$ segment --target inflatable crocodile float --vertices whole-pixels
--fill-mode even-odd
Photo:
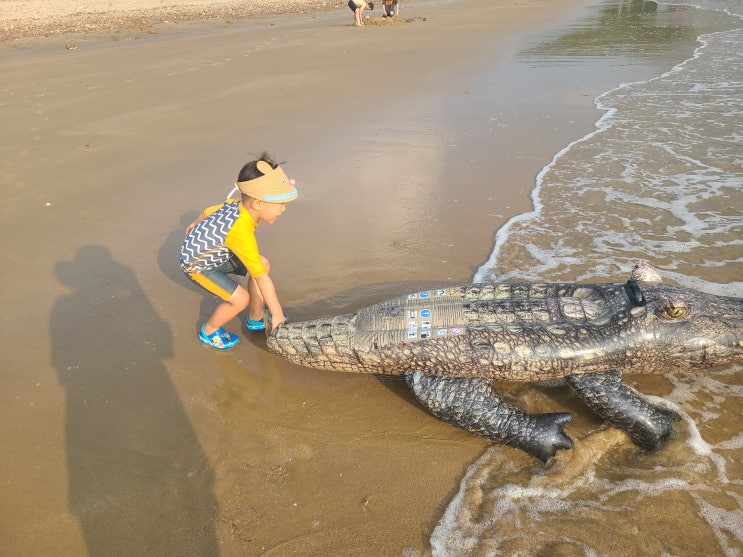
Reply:
[[[569,413],[531,414],[501,399],[493,385],[494,381],[538,382],[564,380],[584,402],[608,424],[627,433],[636,446],[655,451],[673,433],[672,423],[681,419],[675,412],[647,400],[621,380],[621,373],[672,373],[721,366],[743,358],[743,299],[706,294],[662,282],[656,270],[645,262],[637,263],[627,283],[520,283],[470,284],[415,293],[359,310],[355,313],[296,323],[284,323],[267,336],[269,350],[301,366],[348,372],[402,375],[420,403],[438,418],[498,443],[518,448],[545,462],[561,449],[572,448],[573,444],[562,428],[573,418]]]

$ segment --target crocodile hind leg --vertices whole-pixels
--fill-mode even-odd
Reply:
[[[680,421],[680,417],[677,413],[646,401],[637,391],[622,382],[620,371],[613,370],[606,372],[568,375],[565,379],[570,386],[581,399],[608,424],[621,430],[628,434],[634,444],[646,450],[656,450],[673,432],[672,422]]]
[[[548,461],[558,450],[573,448],[573,443],[563,430],[563,426],[573,419],[569,413],[530,414],[502,400],[492,385],[492,381],[484,378],[444,377],[425,375],[416,372],[405,374],[407,384],[421,404],[433,414],[446,422],[498,443],[520,449],[544,462]]]

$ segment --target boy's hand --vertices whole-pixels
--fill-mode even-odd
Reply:
[[[287,322],[287,321],[286,317],[282,317],[280,321],[271,323],[271,333],[273,333],[277,329],[283,324]]]
[[[268,307],[266,307],[265,312],[264,319],[267,325],[266,329],[268,334],[272,334],[283,324],[287,322],[287,317],[285,313],[280,318],[275,318]]]
[[[206,218],[205,214],[202,212],[196,220],[189,225],[186,229],[186,235],[188,235],[193,229],[197,224]]]

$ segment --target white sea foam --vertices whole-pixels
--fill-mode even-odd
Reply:
[[[743,152],[740,147],[743,136],[743,29],[743,3],[738,0],[703,0],[701,13],[669,10],[669,17],[699,18],[705,33],[689,49],[687,58],[651,80],[620,85],[595,99],[597,108],[604,111],[592,132],[561,149],[539,173],[532,193],[533,211],[516,216],[496,233],[493,253],[475,274],[474,280],[603,280],[628,274],[636,259],[648,259],[660,269],[664,279],[712,294],[743,297],[743,279],[733,270],[743,265]],[[680,436],[657,453],[638,453],[621,432],[604,427],[578,440],[571,456],[543,468],[528,468],[513,462],[513,453],[495,446],[470,467],[431,537],[433,556],[550,554],[560,544],[572,547],[571,554],[604,555],[623,547],[626,554],[680,554],[673,550],[676,537],[698,545],[699,552],[739,556],[743,550],[743,480],[730,476],[727,468],[743,459],[743,436],[738,429],[743,399],[739,365],[712,373],[696,373],[666,378],[672,392],[650,400],[674,409],[683,419],[675,428]],[[727,20],[709,11],[732,15]]]
[[[494,248],[489,260],[478,269],[474,281],[513,279],[577,279],[626,269],[636,257],[647,258],[672,274],[680,267],[699,284],[730,282],[719,270],[743,262],[743,234],[741,228],[739,190],[743,177],[743,159],[740,148],[741,124],[743,117],[743,61],[736,48],[743,40],[741,29],[705,34],[690,57],[656,78],[641,83],[626,83],[596,98],[596,107],[606,112],[598,121],[594,131],[564,147],[538,175],[532,194],[534,210],[511,219],[496,235]],[[742,295],[741,282],[735,282],[732,295]]]

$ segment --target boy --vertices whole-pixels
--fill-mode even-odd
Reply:
[[[247,163],[240,171],[236,185],[241,194],[241,200],[229,199],[222,204],[208,208],[186,229],[187,235],[181,247],[180,262],[184,273],[198,285],[222,299],[210,318],[200,329],[199,341],[219,350],[227,350],[239,344],[239,337],[222,327],[249,306],[247,325],[249,330],[266,330],[263,322],[264,304],[269,307],[273,317],[273,330],[286,320],[273,283],[268,273],[270,266],[269,261],[259,253],[255,233],[256,226],[262,221],[271,224],[284,212],[286,203],[298,197],[294,180],[289,180],[279,165],[273,161],[267,153],[263,153],[260,159]],[[227,274],[249,276],[247,290]]]

